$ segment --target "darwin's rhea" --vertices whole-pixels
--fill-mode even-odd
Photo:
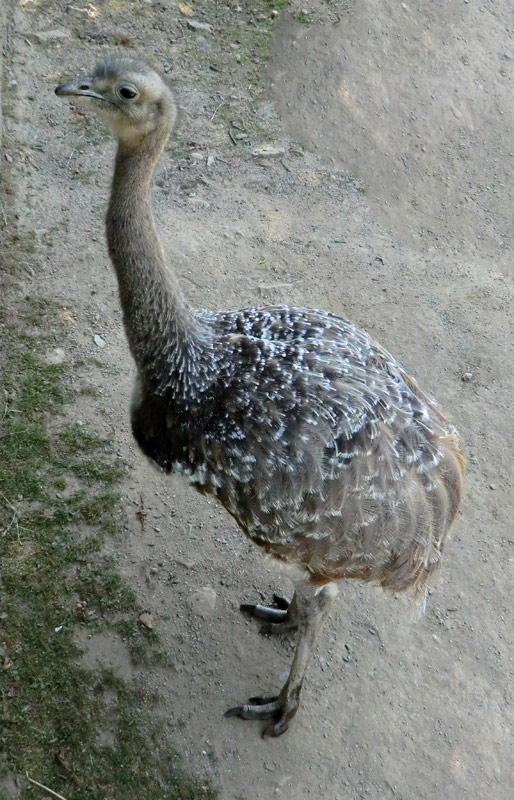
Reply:
[[[288,679],[277,697],[256,698],[226,713],[248,719],[271,719],[266,735],[283,734],[296,711],[309,655],[337,590],[335,581],[353,577],[396,591],[410,590],[419,597],[440,559],[443,544],[461,501],[464,462],[456,433],[432,400],[424,394],[393,357],[351,322],[322,311],[284,306],[253,307],[229,312],[197,311],[187,304],[164,257],[154,223],[150,195],[153,171],[174,126],[175,106],[171,92],[156,73],[134,60],[111,60],[101,64],[93,75],[58,86],[55,92],[80,98],[107,123],[119,141],[106,224],[109,253],[117,275],[127,337],[138,371],[131,409],[132,431],[142,451],[165,470],[184,473],[200,492],[215,495],[252,540],[275,558],[296,568],[296,592],[290,605],[279,602],[275,608],[246,604],[242,609],[264,621],[268,633],[298,628],[298,643]]]

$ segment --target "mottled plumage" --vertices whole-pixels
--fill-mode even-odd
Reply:
[[[150,183],[154,168],[172,128],[175,112],[171,94],[157,75],[136,62],[126,60],[103,63],[93,77],[58,87],[58,93],[88,97],[117,134],[118,150],[107,222],[108,250],[117,273],[127,335],[138,370],[131,412],[134,436],[143,452],[164,470],[184,473],[198,490],[216,496],[250,538],[276,558],[301,568],[306,576],[288,609],[243,608],[268,622],[269,632],[299,627],[299,641],[290,676],[278,697],[253,701],[228,713],[250,718],[273,718],[268,734],[282,733],[295,713],[309,652],[333,598],[332,580],[354,578],[378,583],[394,591],[411,590],[419,596],[440,559],[443,543],[460,504],[464,466],[457,435],[430,398],[422,392],[394,358],[351,322],[318,310],[273,306],[226,312],[194,311],[188,307],[164,259],[154,226],[150,200]]]
[[[167,471],[183,471],[200,490],[216,495],[249,536],[275,556],[305,567],[317,580],[357,576],[380,582],[394,589],[421,588],[438,561],[445,533],[454,517],[460,497],[461,465],[455,434],[431,400],[423,394],[395,360],[352,323],[320,311],[278,306],[215,314],[197,314],[204,332],[204,354],[197,373],[201,390],[191,381],[184,392],[182,370],[173,360],[155,378],[156,389],[138,388],[132,412],[133,431],[142,450]]]

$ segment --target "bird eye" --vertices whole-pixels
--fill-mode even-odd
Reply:
[[[122,85],[118,87],[116,91],[119,97],[123,99],[129,100],[135,98],[138,93],[137,89],[131,85]]]

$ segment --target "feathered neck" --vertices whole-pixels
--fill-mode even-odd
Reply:
[[[184,299],[172,270],[166,263],[154,221],[150,195],[151,182],[154,170],[168,137],[168,133],[147,135],[136,147],[127,147],[120,143],[117,152],[110,201],[106,219],[107,238],[109,254],[117,275],[125,329],[133,357],[144,380],[160,393],[167,389],[173,394],[186,395],[194,376],[205,368],[210,345],[210,332],[207,326],[196,317]]]

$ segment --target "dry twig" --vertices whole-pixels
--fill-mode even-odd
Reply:
[[[26,777],[29,782],[38,787],[42,789],[50,795],[58,800],[66,800],[66,798],[43,784],[29,777],[28,773],[26,773]]]

